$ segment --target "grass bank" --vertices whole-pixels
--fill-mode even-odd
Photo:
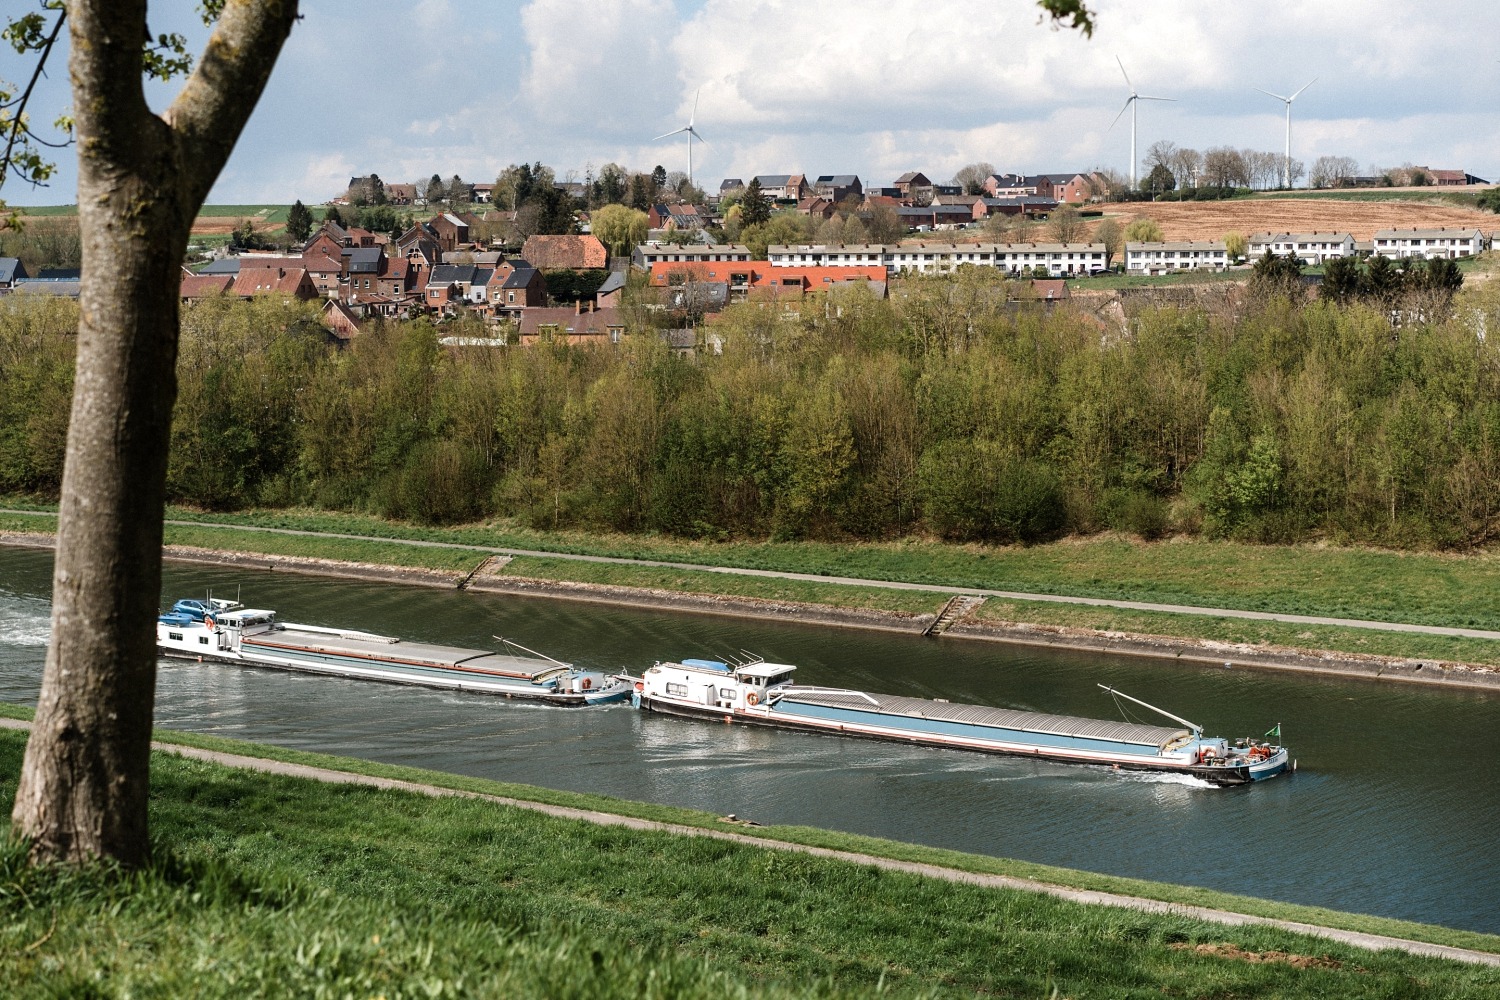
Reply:
[[[1410,553],[1318,546],[1259,546],[1191,539],[1149,542],[1104,535],[1028,547],[959,546],[919,540],[880,544],[738,542],[708,543],[657,537],[538,532],[503,523],[434,529],[359,515],[299,510],[209,514],[173,508],[170,519],[358,535],[359,539],[333,539],[192,525],[167,527],[168,543],[230,550],[357,561],[467,573],[487,555],[478,548],[444,549],[402,545],[399,539],[845,576],[938,585],[1500,630],[1500,561],[1489,551],[1468,554]],[[1056,604],[1040,601],[991,599],[976,612],[981,620],[1053,625],[1179,638],[1500,665],[1500,644],[1485,640]],[[776,580],[671,568],[586,563],[560,559],[518,556],[500,575],[782,600],[921,614],[940,608],[944,596],[808,581]],[[53,531],[55,517],[0,515],[0,531]],[[0,506],[45,511],[45,505],[13,497],[0,499]]]
[[[472,800],[441,799],[252,773],[156,753],[152,806],[158,864],[134,877],[28,871],[13,846],[0,853],[0,978],[32,996],[803,996],[898,995],[1102,996],[1500,996],[1496,971],[1393,953],[1376,954],[1266,928],[1241,929],[1077,904],[1029,893],[959,885],[847,863],[671,834],[600,827]],[[191,742],[506,795],[515,793],[704,826],[718,822],[707,815],[198,738]],[[828,846],[963,862],[977,869],[1017,867],[1013,863],[815,831],[772,827],[754,831],[777,839],[832,840]],[[1500,950],[1500,938],[1330,913],[1384,933]],[[8,806],[20,760],[22,734],[0,732],[0,805]],[[1237,960],[1231,948],[1199,953],[1198,944],[1317,957],[1310,967]],[[1027,874],[1070,876],[1125,892],[1149,884],[1022,865]],[[1306,919],[1321,911],[1241,899]],[[1217,904],[1234,897],[1161,885]]]

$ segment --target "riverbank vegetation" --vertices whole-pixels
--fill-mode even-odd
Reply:
[[[672,834],[598,826],[474,800],[425,796],[251,773],[159,753],[153,757],[155,864],[137,875],[27,868],[14,844],[0,853],[0,979],[20,986],[18,996],[572,996],[1049,996],[1261,995],[1378,997],[1500,995],[1493,970],[1387,952],[1374,953],[1265,928],[1230,928],[1174,917],[1074,904],[1036,894],[961,885],[832,860]],[[1331,913],[1375,933],[1432,935],[1461,946],[1493,947],[1493,937]],[[346,761],[308,760],[375,769],[506,794],[510,786]],[[0,732],[0,775],[17,773],[24,734]],[[1243,952],[1282,952],[1307,961],[1245,961]],[[1306,920],[1320,911],[1242,900]],[[828,833],[844,849],[883,843]],[[1145,884],[1073,873],[1116,889]],[[701,826],[719,823],[710,816],[667,809]],[[199,736],[187,739],[241,751],[255,748]],[[1233,898],[1178,888],[1199,903]],[[1017,864],[969,857],[981,869]],[[949,858],[951,852],[895,847]],[[307,756],[260,747],[271,756]],[[764,828],[771,837],[798,831]]]
[[[1016,542],[1112,529],[1151,538],[1174,534],[1264,542],[1323,540],[1413,548],[1464,548],[1489,542],[1500,498],[1500,361],[1482,329],[1500,315],[1500,292],[1476,289],[1451,310],[1439,302],[1403,310],[1395,328],[1381,306],[1310,303],[1253,292],[1213,307],[1134,308],[1121,328],[1080,309],[1016,309],[993,274],[903,280],[888,302],[855,292],[808,300],[798,317],[747,306],[730,309],[713,329],[725,349],[679,358],[652,335],[631,336],[618,348],[443,349],[426,321],[373,327],[345,350],[334,350],[308,307],[210,301],[185,310],[169,488],[179,501],[215,510],[306,505],[443,525],[503,515],[535,528],[653,532],[680,537],[872,540],[924,535],[955,541]],[[45,495],[57,491],[72,364],[69,304],[15,304],[0,315],[0,489]]]

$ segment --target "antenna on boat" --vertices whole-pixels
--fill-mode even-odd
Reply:
[[[520,644],[513,641],[497,635],[493,635],[492,637],[503,644],[515,648],[539,658],[547,660],[562,667],[570,667],[571,665],[547,655],[530,649]]]
[[[1201,736],[1202,727],[1151,704],[1122,692],[1114,688],[1101,683],[1097,686],[1117,697],[1121,697],[1156,712],[1189,728],[1197,736]]]
[[[750,664],[764,662],[764,658],[756,654],[741,648],[740,651],[750,658],[748,662]]]

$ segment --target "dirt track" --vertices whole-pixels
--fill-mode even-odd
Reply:
[[[1289,198],[1207,202],[1136,203],[1106,206],[1106,213],[1124,223],[1138,216],[1147,216],[1159,222],[1167,240],[1219,239],[1232,230],[1247,235],[1268,231],[1343,231],[1352,233],[1356,240],[1370,240],[1377,229],[1424,227],[1477,227],[1487,232],[1500,229],[1500,215],[1450,204],[1409,201],[1357,201],[1330,199]]]

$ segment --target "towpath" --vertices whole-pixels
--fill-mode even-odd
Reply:
[[[342,540],[372,541],[426,548],[465,550],[490,554],[681,570],[953,595],[970,595],[1007,600],[1046,602],[1165,613],[1268,621],[1293,624],[1335,626],[1380,631],[1500,640],[1500,630],[1492,630],[1346,618],[1289,614],[1228,608],[1157,603],[943,585],[667,561],[590,555],[462,543],[407,539],[196,521],[166,520],[166,525],[207,528]],[[50,512],[0,509],[0,514],[17,515],[56,516]]]
[[[714,830],[413,782],[171,744],[154,742],[152,749],[229,767],[338,784],[349,784],[437,797],[449,796],[481,800],[530,810],[559,818],[609,826],[723,840],[754,847],[800,853],[963,884],[1040,893],[1080,903],[1125,908],[1148,913],[1196,919],[1228,926],[1265,926],[1332,940],[1372,951],[1394,949],[1412,954],[1500,967],[1500,954],[1209,908],[1099,891],[1078,889],[1017,877],[973,872],[852,852],[791,843],[729,830]],[[29,722],[0,718],[0,728],[30,730]]]

